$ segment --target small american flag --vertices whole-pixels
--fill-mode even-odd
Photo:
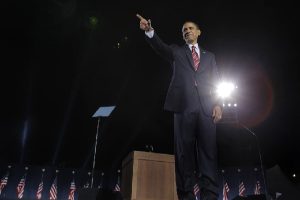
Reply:
[[[57,198],[57,178],[56,176],[51,186],[50,191],[50,200],[56,200]]]
[[[260,183],[258,180],[255,185],[254,194],[256,195],[260,195],[261,194],[260,190],[261,188]]]
[[[73,179],[70,186],[69,197],[68,195],[68,200],[74,200],[75,199],[74,196],[74,192],[75,194],[76,187],[74,179]]]
[[[17,197],[18,199],[22,199],[23,197],[25,185],[26,177],[26,173],[20,180],[20,181],[16,189],[17,191]]]
[[[43,198],[42,197],[43,186],[43,182],[42,180],[39,184],[38,189],[36,194],[36,198],[39,199]]]
[[[88,181],[84,184],[83,188],[89,188],[90,184],[89,185],[89,180],[86,180]]]
[[[118,183],[116,183],[114,190],[115,191],[120,191],[120,187]]]
[[[223,186],[223,200],[228,200],[229,198],[228,199],[229,194],[228,194],[230,190],[228,185],[226,181],[225,184]]]
[[[245,187],[243,181],[241,181],[239,185],[239,196],[244,196],[245,194]]]
[[[115,192],[119,192],[120,190],[120,170],[118,170],[118,173],[117,182],[114,189]]]
[[[198,184],[197,183],[195,184],[193,190],[194,188],[194,193],[196,200],[199,200],[200,198],[200,189]]]
[[[0,196],[2,192],[2,191],[7,184],[8,183],[8,179],[9,173],[8,173],[1,179],[0,186]]]

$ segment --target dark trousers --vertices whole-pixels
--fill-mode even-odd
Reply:
[[[216,127],[211,116],[204,115],[199,104],[192,109],[188,109],[181,113],[174,113],[174,127],[175,161],[176,182],[177,188],[177,192],[179,199],[188,193],[193,193],[194,184],[199,183],[201,199],[217,199],[215,198],[207,198],[203,195],[209,196],[212,195],[217,197],[218,190],[217,181],[217,162],[216,131]]]

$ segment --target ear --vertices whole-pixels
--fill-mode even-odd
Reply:
[[[184,41],[185,39],[185,34],[183,32],[182,37]]]
[[[201,31],[199,30],[197,30],[197,35],[200,36],[201,35]]]

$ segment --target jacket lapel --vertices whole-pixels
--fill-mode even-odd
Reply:
[[[190,70],[191,68],[194,72],[194,64],[191,51],[186,43],[184,46],[184,50],[188,60],[190,64]]]
[[[204,54],[206,54],[205,50],[204,50],[200,47],[199,46],[200,54],[200,60],[199,67],[197,71],[200,73],[203,71],[204,71],[205,67],[204,62],[205,64],[204,60],[206,59],[206,55]]]

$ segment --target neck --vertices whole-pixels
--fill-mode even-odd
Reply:
[[[189,45],[193,45],[197,44],[197,41],[193,41],[195,42],[187,42],[185,43]]]

